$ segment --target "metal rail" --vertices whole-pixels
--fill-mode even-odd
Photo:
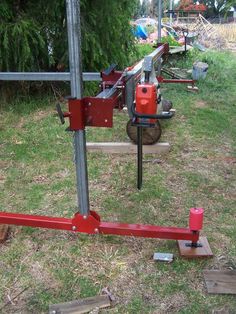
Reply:
[[[0,72],[0,81],[70,81],[71,77],[70,72]],[[101,77],[100,73],[94,72],[83,72],[82,77],[84,82],[85,81],[101,81]]]
[[[133,68],[133,69],[127,72],[127,75],[128,77],[133,76],[137,77],[141,72],[144,59],[143,59],[137,63]],[[163,54],[165,50],[165,47],[163,46],[159,46],[161,47],[156,48],[153,52],[148,55],[150,57],[153,59],[153,60],[154,65],[157,61]]]

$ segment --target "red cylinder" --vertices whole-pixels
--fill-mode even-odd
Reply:
[[[189,226],[190,230],[194,231],[198,231],[202,229],[203,224],[203,220],[204,210],[203,208],[191,208],[190,211],[189,222]]]

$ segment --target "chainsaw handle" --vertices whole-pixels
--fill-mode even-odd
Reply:
[[[139,113],[135,111],[134,104],[133,104],[131,108],[133,114],[136,118],[140,118],[155,119],[169,119],[173,117],[174,116],[174,112],[163,112],[160,114],[156,114],[152,115],[148,114],[139,114]]]

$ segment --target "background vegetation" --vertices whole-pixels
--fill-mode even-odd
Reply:
[[[65,0],[40,0],[36,1],[32,0],[2,0],[0,4],[0,71],[48,70],[54,68],[62,70],[68,66],[67,38],[66,21]],[[95,1],[89,0],[81,0],[83,52],[84,59],[83,61],[84,69],[89,70],[99,70],[113,62],[122,67],[127,63],[127,59],[132,53],[134,46],[134,38],[131,31],[130,20],[138,1],[117,0],[99,0]]]
[[[180,0],[178,1],[173,1],[173,8],[175,8],[181,5],[184,7],[189,5],[191,3],[202,3],[206,5],[207,7],[206,16],[210,18],[218,17],[220,16],[222,17],[227,14],[227,11],[232,7],[236,8],[236,4],[235,0],[199,0],[201,1],[195,0]],[[158,14],[158,1],[160,0],[152,0],[151,2],[148,0],[143,0],[142,5],[141,3],[138,9],[137,14],[137,15],[146,16],[157,16]],[[167,10],[169,10],[170,1],[168,0],[164,0],[162,4],[163,8],[163,13]]]

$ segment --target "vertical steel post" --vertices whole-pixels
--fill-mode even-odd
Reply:
[[[83,97],[82,74],[81,41],[80,7],[80,0],[66,0],[67,16],[68,41],[69,51],[70,74],[71,82],[71,95],[73,98],[80,99]],[[80,213],[85,216],[89,216],[89,203],[88,180],[87,166],[86,147],[86,137],[85,130],[79,130],[74,132],[75,163],[76,169],[77,191],[78,201],[78,205]]]
[[[170,0],[170,12],[171,10],[170,17],[170,26],[172,26],[172,25],[173,19],[172,21],[173,13],[172,14],[173,6],[173,0]]]
[[[159,0],[158,5],[158,43],[161,43],[161,29],[162,13],[162,0]],[[161,60],[159,60],[158,63],[158,76],[160,76],[161,72]]]
[[[161,28],[162,12],[162,0],[159,0],[158,3],[158,41],[160,44],[161,40]]]

